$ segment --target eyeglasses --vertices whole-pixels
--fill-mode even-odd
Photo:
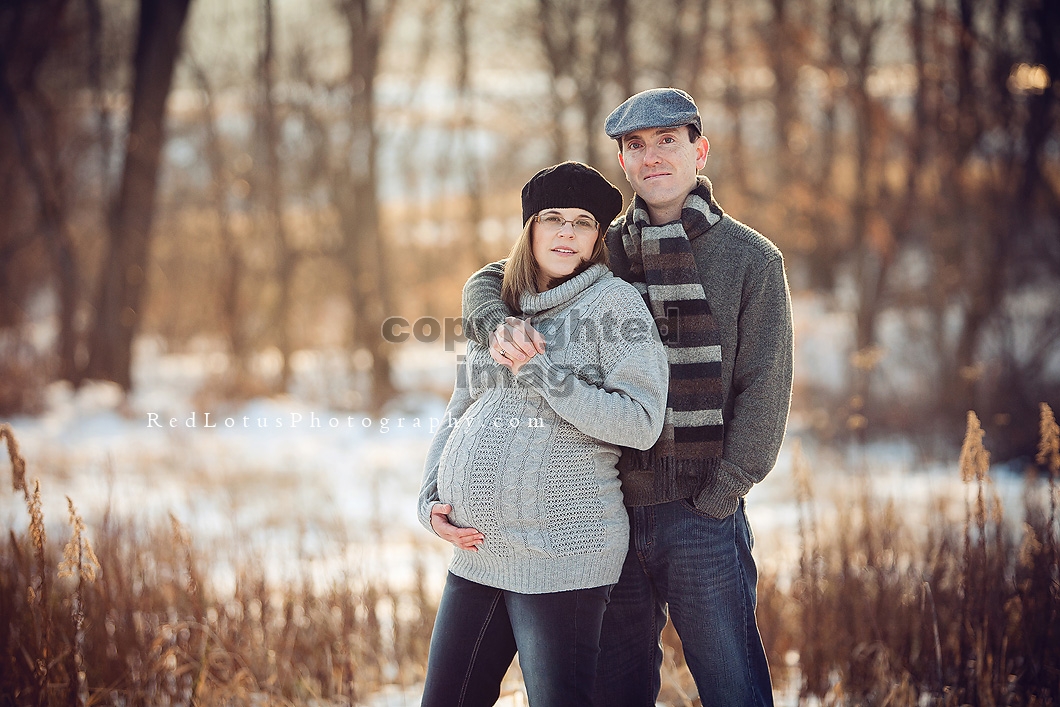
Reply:
[[[538,214],[534,218],[541,226],[551,231],[558,232],[565,224],[570,223],[576,234],[584,236],[593,235],[597,234],[599,229],[598,221],[588,216],[580,216],[575,219],[565,219],[555,212],[548,212],[550,213]]]

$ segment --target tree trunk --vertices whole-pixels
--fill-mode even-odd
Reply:
[[[389,273],[380,231],[379,207],[377,191],[377,157],[378,139],[375,129],[374,83],[378,67],[379,48],[393,11],[393,2],[373,13],[369,0],[345,0],[342,5],[350,31],[350,154],[344,156],[337,177],[332,197],[339,214],[350,281],[354,323],[353,343],[371,356],[371,385],[369,410],[377,415],[395,392],[391,377],[390,350],[381,335],[382,320],[392,311],[388,289]]]
[[[660,1],[655,10],[660,13],[665,7],[670,13],[669,26],[665,32],[668,41],[665,42],[665,47],[659,47],[665,51],[663,56],[661,69],[664,85],[680,87],[679,75],[685,52],[685,45],[684,16],[686,0],[669,0],[665,4]]]
[[[959,0],[959,9],[958,42],[956,56],[956,65],[958,94],[955,119],[955,128],[956,148],[954,152],[954,164],[958,167],[963,164],[977,142],[982,130],[977,111],[976,92],[973,76],[975,70],[973,52],[976,43],[974,23],[975,0]]]
[[[794,175],[795,167],[795,159],[790,147],[793,131],[796,121],[795,84],[795,75],[798,65],[793,46],[794,25],[789,17],[789,0],[772,0],[773,17],[769,26],[769,59],[774,76],[775,136],[779,183],[787,186]]]
[[[290,379],[292,347],[290,335],[291,288],[298,255],[289,245],[283,220],[284,193],[279,153],[280,129],[273,92],[275,81],[275,33],[272,0],[262,0],[261,10],[263,27],[262,52],[259,61],[259,86],[262,101],[259,116],[259,131],[265,156],[264,184],[266,217],[272,233],[274,244],[276,276],[279,290],[274,316],[276,343],[281,355],[281,370],[277,388],[278,392],[286,392]]]
[[[659,40],[659,49],[662,54],[660,69],[662,84],[682,88],[695,96],[697,88],[708,36],[710,0],[700,0],[690,3],[686,0],[668,0],[654,5],[651,12],[656,13],[656,22],[666,25]],[[608,48],[613,45],[600,45]]]
[[[705,61],[708,32],[710,28],[710,0],[702,0],[695,5],[697,16],[696,26],[693,30],[692,43],[688,51],[686,88],[694,97],[700,88],[701,76]]]
[[[3,18],[13,40],[5,46],[0,46],[0,111],[10,125],[10,134],[37,202],[37,227],[45,242],[57,288],[59,335],[58,345],[59,377],[77,384],[81,381],[77,357],[77,333],[75,329],[75,316],[80,297],[80,277],[68,228],[66,199],[64,195],[65,174],[59,153],[60,148],[54,109],[50,102],[37,88],[36,79],[42,63],[60,36],[60,25],[68,0],[52,0],[51,2],[10,8],[12,15]]]
[[[726,82],[724,101],[732,129],[728,149],[733,179],[740,193],[747,194],[749,190],[745,154],[745,148],[742,127],[743,123],[742,116],[743,101],[737,77],[739,48],[736,44],[736,23],[737,0],[727,0],[725,4],[725,23],[722,30]]]
[[[369,408],[373,413],[378,413],[395,392],[391,379],[390,353],[380,333],[383,320],[392,309],[387,289],[388,270],[381,240],[376,182],[376,137],[372,121],[374,102],[370,97],[372,83],[368,80],[362,93],[351,104],[352,146],[365,148],[367,155],[358,150],[357,158],[363,160],[361,167],[346,171],[345,178],[337,181],[337,204],[344,236],[347,267],[350,274],[354,346],[367,351],[371,358],[371,384]]]
[[[93,94],[94,109],[96,114],[100,177],[100,203],[108,203],[111,197],[110,170],[110,158],[113,146],[110,112],[106,103],[103,72],[103,12],[100,0],[86,0],[85,5],[87,13],[89,29],[89,79]]]
[[[838,120],[837,95],[839,88],[831,83],[841,64],[840,0],[831,0],[827,13],[827,53],[823,67],[830,81],[821,111],[824,117],[820,131],[819,158],[809,178],[814,194],[831,195],[837,153],[838,131]],[[828,292],[835,291],[837,267],[841,265],[840,250],[834,215],[824,207],[833,196],[817,200],[811,215],[815,242],[810,262],[809,276],[812,288]]]
[[[633,94],[635,87],[630,35],[633,24],[632,14],[629,0],[609,0],[610,12],[613,18],[615,28],[614,39],[614,51],[618,60],[616,80],[621,90],[622,101]]]
[[[590,66],[588,74],[580,73],[578,84],[578,93],[581,106],[586,147],[585,162],[596,167],[602,164],[599,143],[604,117],[601,110],[602,99],[601,95],[602,77],[604,73],[604,65],[607,54],[604,48],[610,44],[612,31],[607,22],[596,22],[596,28],[590,44],[592,48],[592,55],[583,59]]]
[[[552,153],[550,160],[554,164],[569,159],[569,147],[563,120],[567,105],[562,88],[564,79],[571,80],[570,67],[575,59],[576,43],[574,39],[575,27],[556,0],[538,0],[539,14],[538,30],[542,48],[549,66],[550,76],[551,125]]]
[[[132,348],[142,315],[150,241],[161,152],[164,142],[165,108],[180,47],[180,36],[191,0],[141,0],[137,46],[134,58],[134,80],[124,167],[118,194],[110,219],[110,239],[103,263],[96,307],[96,319],[91,338],[89,376],[117,382],[126,392],[132,388]]]
[[[217,216],[223,257],[220,293],[222,327],[228,342],[230,360],[228,365],[235,370],[237,377],[242,375],[247,354],[246,336],[242,324],[239,292],[244,270],[240,249],[231,225],[231,214],[228,207],[227,199],[230,175],[226,168],[222,143],[218,132],[214,93],[204,69],[199,64],[193,64],[193,72],[204,102],[203,128],[205,135],[206,156],[211,176],[211,199]]]
[[[874,20],[869,25],[855,28],[858,42],[858,59],[851,88],[855,120],[855,174],[856,184],[852,207],[851,242],[854,248],[856,286],[859,295],[856,307],[855,344],[857,352],[866,352],[876,345],[876,324],[880,311],[888,254],[883,246],[869,237],[871,215],[878,210],[878,173],[880,168],[873,150],[873,140],[877,131],[872,100],[867,87],[868,74],[880,24]],[[851,372],[853,377],[851,389],[862,400],[868,400],[871,368],[864,366],[855,366]]]
[[[460,165],[468,203],[466,217],[469,248],[475,269],[489,262],[480,228],[484,215],[484,199],[479,160],[472,136],[475,122],[472,104],[471,77],[471,52],[474,35],[471,28],[471,0],[457,0],[455,12],[455,25],[457,60],[456,80],[457,102],[457,139],[453,141],[456,154],[449,164]]]
[[[1028,96],[1027,150],[1022,172],[1023,181],[1017,193],[1024,196],[1029,206],[1035,192],[1048,189],[1050,181],[1043,177],[1041,161],[1048,160],[1046,146],[1051,131],[1055,126],[1056,118],[1051,118],[1060,102],[1055,84],[1060,80],[1060,8],[1056,3],[1043,0],[1032,5],[1027,11],[1027,23],[1035,28],[1033,61],[1045,66],[1048,74],[1052,78],[1053,86],[1036,95]]]

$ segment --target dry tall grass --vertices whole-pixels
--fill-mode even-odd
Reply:
[[[174,517],[167,529],[135,532],[105,519],[89,543],[88,531],[70,500],[71,537],[62,554],[45,538],[38,481],[31,486],[11,427],[2,425],[0,439],[6,440],[13,470],[13,489],[23,493],[30,519],[25,535],[12,530],[0,560],[0,704],[355,704],[384,683],[413,684],[422,677],[435,609],[422,587],[403,594],[380,585],[337,582],[322,592],[306,583],[277,586],[265,580],[265,559],[239,567],[234,593],[219,597],[204,583],[204,560],[194,549],[188,530]],[[795,454],[801,557],[788,579],[764,574],[759,583],[759,620],[778,688],[796,692],[803,703],[840,705],[1060,705],[1060,544],[1057,532],[1057,476],[1060,472],[1060,435],[1051,409],[1042,405],[1039,465],[1048,475],[1049,497],[1027,493],[1019,532],[1010,532],[988,475],[989,461],[978,420],[971,414],[959,469],[968,492],[962,521],[950,521],[942,498],[925,525],[866,491],[842,507],[835,527],[822,525],[808,464]],[[665,634],[668,657],[662,700],[671,706],[700,704],[682,662],[678,638]]]
[[[0,439],[6,439],[15,474],[13,486],[24,493],[30,516],[29,533],[11,532],[0,557],[0,705],[185,704],[353,704],[385,683],[411,684],[421,678],[435,610],[421,585],[409,593],[351,581],[337,582],[321,592],[307,582],[277,586],[266,581],[266,559],[240,567],[232,596],[214,596],[203,580],[203,569],[186,528],[173,516],[167,529],[136,531],[105,520],[90,542],[84,524],[70,501],[71,538],[62,553],[45,539],[38,481],[31,494],[25,481],[25,465],[10,427],[0,426]]]
[[[1060,473],[1060,432],[1050,407],[1042,404],[1038,465],[1048,476],[1048,502],[1030,490],[1037,485],[1031,468],[1018,532],[1006,523],[988,473],[989,461],[979,420],[970,412],[958,469],[966,490],[962,520],[954,522],[947,498],[932,499],[934,510],[927,518],[908,518],[893,501],[882,501],[866,488],[856,497],[839,499],[837,520],[825,526],[807,461],[796,447],[793,473],[798,509],[799,562],[782,576],[763,572],[759,579],[757,616],[777,691],[810,705],[924,706],[929,705],[1059,705],[1060,701],[1060,538],[1057,525],[1057,477]],[[702,704],[681,655],[679,640],[669,624],[662,638],[666,654],[661,697],[664,704],[691,707]]]
[[[1019,533],[1010,532],[988,475],[989,461],[978,419],[970,412],[959,469],[966,488],[963,523],[954,523],[945,509],[948,499],[938,499],[925,527],[907,518],[892,501],[882,503],[866,492],[841,510],[836,525],[825,534],[816,521],[816,504],[807,464],[797,461],[801,556],[787,596],[779,596],[773,578],[765,577],[760,590],[760,620],[776,676],[786,675],[783,658],[796,650],[800,696],[813,696],[828,704],[907,705],[1060,705],[1060,560],[1058,552],[1056,477],[1060,468],[1057,427],[1051,410],[1043,403],[1039,463],[1049,476],[1048,502],[1043,502],[1040,494],[1026,494]]]

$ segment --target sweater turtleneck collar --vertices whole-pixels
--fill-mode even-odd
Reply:
[[[602,278],[610,275],[610,271],[605,265],[597,263],[592,265],[581,273],[557,286],[539,293],[524,292],[520,299],[520,306],[523,313],[529,315],[535,315],[545,311],[565,304],[573,299],[584,290]]]

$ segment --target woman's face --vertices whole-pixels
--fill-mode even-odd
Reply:
[[[544,210],[538,213],[532,226],[531,234],[533,255],[538,267],[538,290],[543,291],[551,279],[569,276],[582,262],[590,259],[599,234],[599,226],[591,213],[579,208],[557,208]]]

